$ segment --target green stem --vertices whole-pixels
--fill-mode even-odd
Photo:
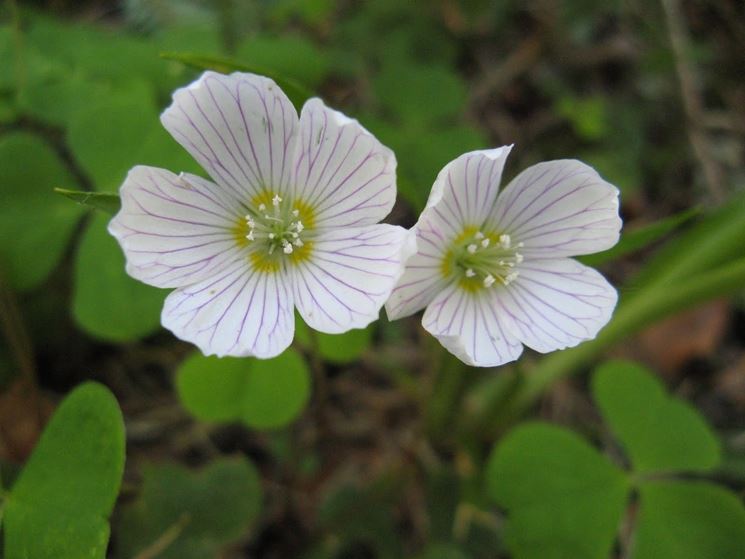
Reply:
[[[572,349],[555,353],[545,358],[526,376],[505,407],[492,417],[491,427],[500,426],[513,420],[534,403],[556,380],[581,371],[599,357],[601,353],[623,339],[653,322],[711,299],[722,297],[742,289],[745,284],[745,257],[714,270],[702,277],[696,277],[694,281],[681,281],[678,285],[651,287],[623,301],[612,320],[595,339]]]
[[[427,400],[426,419],[427,431],[432,439],[439,439],[445,435],[448,427],[453,421],[463,395],[468,374],[467,368],[456,358],[440,346],[438,354],[437,363],[433,368],[436,372],[431,393]]]

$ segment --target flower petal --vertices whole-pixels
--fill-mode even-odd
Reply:
[[[419,220],[411,231],[416,237],[417,253],[407,260],[404,273],[399,280],[385,305],[388,318],[394,320],[408,316],[427,306],[446,285],[446,280],[442,273],[443,260],[447,251],[448,239],[443,234],[447,229],[436,214],[429,209],[423,212]]]
[[[600,177],[594,169],[576,160],[560,160],[536,164],[520,173],[505,189],[499,198],[490,221],[493,227],[512,236],[514,242],[524,242],[523,254],[526,258],[531,257],[551,258],[587,254],[607,249],[617,243],[622,222],[618,214],[618,190]]]
[[[287,191],[297,142],[298,117],[293,105],[282,91],[271,79],[248,73],[236,73],[225,75],[207,71],[196,81],[174,93],[172,103],[161,116],[162,123],[173,136],[202,166],[218,184],[233,189],[235,193],[247,202],[266,189],[281,193]]]
[[[378,318],[380,309],[388,298],[396,282],[403,272],[405,262],[416,250],[414,236],[401,227],[383,224],[327,231],[313,241],[313,251],[310,259],[299,263],[295,279],[295,301],[299,312],[306,323],[314,329],[328,333],[341,333],[354,328],[363,328]]]
[[[512,148],[511,145],[493,149],[468,152],[447,164],[439,173],[432,188],[427,204],[427,208],[435,208],[443,220],[450,223],[461,231],[466,226],[480,227],[492,211],[493,207],[498,195],[502,172],[507,158]]]
[[[313,98],[306,102],[301,112],[300,123],[300,140],[294,168],[294,180],[297,196],[314,209],[317,227],[338,227],[371,225],[379,222],[390,212],[395,201],[396,193],[395,175],[396,163],[395,155],[355,120],[325,106],[319,98]]]
[[[574,346],[585,340],[592,339],[609,320],[617,303],[617,292],[600,273],[574,260],[568,259],[535,260],[523,263],[520,267],[518,278],[505,288],[491,290],[494,294],[494,303],[507,326],[517,338],[530,347],[543,353]]]
[[[229,356],[255,356],[261,358],[269,358],[278,355],[288,347],[292,340],[294,331],[293,297],[288,276],[281,273],[264,273],[250,269],[245,260],[239,260],[215,276],[193,285],[177,289],[166,298],[161,318],[162,324],[180,338],[195,344],[206,355]]]
[[[492,305],[487,290],[472,292],[464,290],[456,283],[452,283],[437,295],[425,311],[422,322],[425,329],[438,339],[443,346],[467,364],[474,366],[497,366],[517,359],[521,353],[523,346],[503,324],[496,310]]]
[[[194,283],[217,273],[240,255],[232,230],[239,218],[235,203],[216,185],[199,177],[186,174],[179,175],[154,167],[136,166],[129,172],[120,190],[122,207],[109,224],[109,231],[119,242],[126,256],[128,275],[155,287],[177,287]]]

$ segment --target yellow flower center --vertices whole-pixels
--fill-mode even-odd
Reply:
[[[450,248],[446,253],[441,263],[441,273],[445,279],[456,278],[460,286],[469,291],[473,291],[498,285],[507,285],[516,279],[519,273],[517,267],[523,260],[523,255],[518,251],[524,243],[513,244],[509,234],[497,232],[484,232],[474,226],[468,226],[453,240]]]
[[[249,257],[254,268],[264,272],[275,272],[280,270],[283,261],[294,264],[309,259],[312,249],[312,230],[315,224],[314,212],[310,206],[301,200],[291,200],[269,190],[265,190],[250,201],[248,212],[244,218],[237,223],[234,232],[236,240],[240,246],[247,246],[250,250]]]

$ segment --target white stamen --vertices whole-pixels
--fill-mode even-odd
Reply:
[[[291,254],[293,251],[292,243],[291,245],[287,240],[283,240],[282,243],[283,248],[283,252],[286,254]]]
[[[246,236],[246,238],[247,240],[252,241],[254,240],[254,234],[252,229]]]
[[[494,284],[496,280],[495,279],[493,275],[489,274],[484,278],[483,283],[484,287],[489,287]]]
[[[297,239],[299,237],[298,233],[294,232],[293,233],[292,231],[291,236],[293,239]]]
[[[301,247],[305,244],[298,238],[293,241],[293,244],[297,247]]]
[[[480,231],[479,231],[475,234],[475,238],[479,240],[482,239],[484,239],[485,235]]]
[[[474,254],[475,253],[477,249],[477,245],[473,244],[471,244],[467,246],[467,250],[470,254]]]
[[[269,239],[273,239],[275,238],[275,234],[273,233],[269,233],[268,236]]]
[[[469,268],[470,269],[467,269],[465,273],[466,277],[471,278],[475,276],[476,275],[474,271],[473,270]]]
[[[485,248],[489,246],[490,242],[490,239],[488,238],[484,238],[481,242],[481,246]]]
[[[292,211],[292,215],[295,217],[298,217],[299,215],[299,208],[298,210],[297,208]]]
[[[297,221],[295,224],[295,227],[298,233],[303,231],[304,229],[304,227],[301,221]]]
[[[280,203],[281,201],[282,203],[282,199],[278,194],[274,194],[276,195],[272,198],[272,203],[274,207],[278,207]]]
[[[515,280],[518,276],[518,272],[514,271],[513,271],[504,278],[504,285],[507,285]]]
[[[262,212],[266,210],[266,205],[264,203],[260,203],[258,207],[259,211],[261,211]]]
[[[517,264],[522,263],[524,259],[523,255],[520,253],[515,252],[515,260]]]
[[[510,248],[511,244],[511,239],[510,235],[506,234],[501,234],[499,240],[501,245],[505,248]]]

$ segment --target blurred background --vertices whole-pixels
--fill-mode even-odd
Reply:
[[[291,412],[279,420],[201,421],[185,410],[174,384],[194,350],[159,327],[164,292],[128,279],[119,247],[104,230],[109,217],[53,193],[53,187],[115,193],[129,168],[138,163],[199,173],[197,165],[163,130],[157,118],[175,88],[194,80],[202,67],[223,68],[226,60],[297,83],[358,120],[397,153],[399,200],[388,222],[412,226],[439,169],[462,152],[515,143],[505,174],[507,180],[533,162],[576,157],[590,164],[620,189],[625,229],[633,230],[696,207],[704,213],[728,200],[745,185],[745,4],[739,0],[528,0],[372,0],[211,0],[35,1],[6,0],[0,11],[0,297],[3,333],[0,349],[0,461],[9,478],[27,458],[57,401],[87,378],[102,382],[116,394],[127,423],[127,469],[112,526],[112,557],[412,557],[442,540],[443,557],[506,557],[500,538],[501,517],[481,504],[478,456],[500,433],[459,439],[454,420],[466,421],[486,388],[515,370],[475,371],[450,363],[452,375],[467,377],[456,389],[459,408],[431,412],[435,342],[425,337],[416,319],[379,323],[338,340],[301,332],[297,351],[320,346],[322,378],[297,381],[306,388]],[[613,349],[612,355],[634,358],[652,367],[670,388],[693,403],[728,442],[730,477],[741,490],[745,476],[745,298],[739,296],[713,301],[660,321]],[[184,471],[148,470],[154,464],[197,468],[234,454],[249,457],[260,476],[264,507],[245,524],[221,533],[222,519],[199,536],[199,545],[151,547],[175,523],[157,505],[142,505],[143,480],[177,479]],[[583,378],[558,381],[530,414],[593,435],[599,422]],[[618,286],[643,266],[656,244],[603,266],[601,270]],[[200,500],[174,481],[171,498]],[[230,491],[213,505],[230,517]]]

